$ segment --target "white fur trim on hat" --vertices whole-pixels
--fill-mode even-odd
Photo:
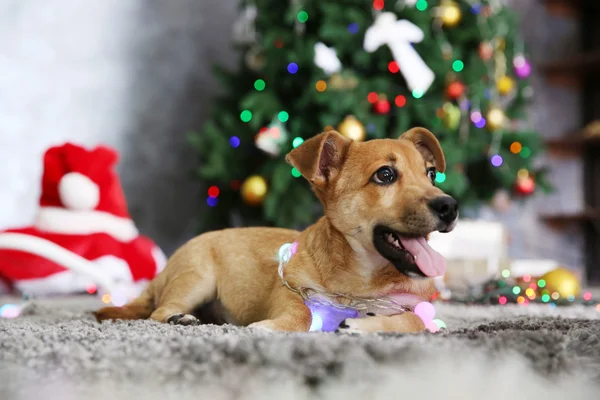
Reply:
[[[67,234],[84,235],[98,233],[106,233],[118,240],[123,242],[127,242],[136,238],[139,234],[134,222],[130,219],[119,217],[109,213],[101,211],[74,211],[56,207],[40,207],[34,226],[43,231],[62,234]]]
[[[74,210],[92,210],[98,205],[100,197],[100,193],[98,185],[85,175],[77,172],[71,172],[64,175],[60,180],[58,185],[58,189],[61,201],[65,207]]]

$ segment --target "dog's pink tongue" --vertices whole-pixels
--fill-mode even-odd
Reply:
[[[424,237],[418,238],[399,238],[404,248],[412,254],[416,259],[416,263],[420,270],[428,277],[434,277],[443,275],[446,271],[446,261],[443,256],[431,248]]]

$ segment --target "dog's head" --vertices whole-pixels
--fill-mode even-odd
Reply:
[[[296,168],[311,184],[316,195],[324,206],[325,213],[334,227],[342,232],[356,251],[375,252],[391,262],[401,272],[410,277],[430,277],[442,275],[445,271],[445,263],[442,257],[427,244],[426,238],[432,231],[449,232],[455,227],[458,216],[458,206],[456,201],[435,186],[436,171],[445,171],[445,160],[439,142],[431,132],[423,128],[413,128],[405,133],[398,139],[380,139],[363,142],[354,142],[334,131],[324,132],[306,141],[287,155],[286,160]]]

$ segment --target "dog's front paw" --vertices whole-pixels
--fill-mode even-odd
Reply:
[[[199,320],[195,317],[193,315],[187,314],[175,314],[168,318],[167,322],[171,324],[178,325],[182,325],[186,326],[191,325],[198,325],[200,324],[200,320]]]
[[[355,318],[348,318],[342,321],[335,332],[340,333],[352,335],[361,335],[366,333],[360,329],[360,320]]]

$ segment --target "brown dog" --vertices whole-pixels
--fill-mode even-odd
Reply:
[[[446,267],[443,258],[427,245],[426,236],[433,231],[448,232],[454,228],[458,215],[457,202],[434,186],[435,172],[445,170],[445,160],[439,143],[432,133],[423,128],[413,128],[397,139],[372,140],[362,143],[351,141],[334,131],[324,132],[308,140],[287,155],[286,160],[308,180],[324,208],[325,216],[302,232],[273,228],[237,228],[205,233],[191,240],[174,253],[166,267],[150,284],[140,297],[123,307],[106,307],[96,313],[97,320],[150,318],[157,321],[186,325],[199,322],[191,313],[202,304],[218,301],[225,322],[282,331],[308,331],[313,317],[307,301],[324,299],[341,307],[355,307],[362,318],[348,318],[340,324],[340,330],[413,332],[424,330],[423,322],[410,309],[419,301],[428,300],[436,291],[431,277],[443,275]],[[279,264],[278,254],[283,244],[297,242],[297,253]]]

